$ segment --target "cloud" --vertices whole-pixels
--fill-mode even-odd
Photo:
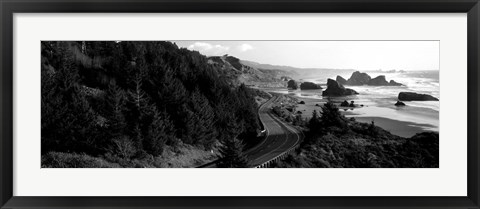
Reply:
[[[238,46],[238,48],[241,52],[245,52],[253,49],[253,46],[252,46],[248,44],[242,44]]]
[[[202,42],[195,42],[195,43],[188,46],[188,49],[191,50],[199,51],[200,52],[209,55],[222,55],[229,51],[230,48],[227,46],[218,45],[213,45],[208,43]]]

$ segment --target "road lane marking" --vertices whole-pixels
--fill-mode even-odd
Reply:
[[[283,146],[288,142],[288,136],[289,136],[287,132],[290,130],[288,128],[286,132],[284,127],[283,129],[282,126],[280,126],[278,121],[273,118],[274,117],[271,113],[267,113],[267,114],[274,122],[280,129],[283,133],[284,136],[285,134],[285,139],[284,139],[282,144],[278,146],[274,149],[267,153],[260,156],[261,157],[256,158],[256,161],[258,161],[273,153],[279,149]],[[259,164],[262,164],[271,160],[279,156],[275,155],[273,156],[275,157],[270,158],[264,162]],[[283,135],[275,135],[278,136],[278,137]]]
[[[297,137],[295,138],[297,138],[294,144],[280,154],[275,156],[269,160],[265,161],[264,163],[276,159],[282,155],[288,152],[297,145],[300,140],[300,135],[296,132],[300,132],[303,136],[304,135],[301,131],[295,128],[293,128],[287,123],[282,121],[278,118],[270,113],[267,114],[275,121],[278,126],[280,126],[279,124],[283,125],[284,127],[285,128],[280,127],[282,130],[287,129],[290,133],[294,133]],[[286,140],[282,145],[278,147],[274,150],[268,153],[269,154],[277,150],[283,146],[285,145],[285,144],[288,140],[288,134],[285,135],[287,135]],[[262,165],[263,163],[260,163],[258,166]],[[259,158],[262,158],[266,155],[264,155]]]
[[[262,142],[254,147],[246,151],[245,154],[247,155],[255,149],[256,149],[265,143],[267,140],[270,134],[270,132],[265,123],[260,119],[262,121],[260,121],[263,125],[266,131],[266,136],[264,140],[262,140]],[[260,118],[261,118],[260,113],[260,111],[270,104],[267,105],[267,103],[272,103],[272,100],[277,99],[273,97],[272,98],[260,106],[258,113]]]

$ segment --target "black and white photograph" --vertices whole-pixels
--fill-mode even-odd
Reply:
[[[440,41],[391,40],[387,41],[269,40],[256,41],[246,40],[213,41],[209,40],[107,41],[80,41],[41,41],[41,168],[439,168],[440,54]]]

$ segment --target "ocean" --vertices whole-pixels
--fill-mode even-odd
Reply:
[[[439,131],[439,121],[440,101],[426,101],[404,102],[407,106],[399,107],[394,105],[397,101],[399,92],[414,92],[424,94],[428,94],[440,99],[439,71],[417,71],[395,72],[382,72],[374,71],[367,73],[373,78],[379,75],[385,75],[388,82],[391,80],[404,84],[404,86],[345,86],[358,91],[359,95],[331,98],[329,99],[338,102],[345,100],[354,102],[359,105],[365,105],[361,108],[349,109],[343,111],[347,117],[366,118],[384,118],[397,121],[408,122],[410,125],[425,131]],[[275,92],[293,95],[300,97],[324,100],[329,100],[322,96],[322,90],[309,90],[305,91],[299,90],[294,90],[280,89]],[[336,75],[329,75],[301,79],[304,81],[309,81],[322,84],[322,88],[326,89],[326,83],[328,78],[335,79]],[[346,79],[350,78],[352,72],[342,72],[339,75]]]

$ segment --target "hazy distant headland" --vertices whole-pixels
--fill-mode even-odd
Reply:
[[[302,68],[249,61],[233,55],[207,55],[193,47],[182,47],[171,41],[41,41],[42,119],[41,124],[42,168],[114,168],[118,167],[133,168],[177,168],[188,167],[211,168],[275,167],[294,168],[343,167],[347,168],[384,167],[439,167],[439,71],[401,70],[370,70],[315,68]],[[208,50],[225,50],[229,48],[212,44]],[[238,48],[245,54],[252,48]]]

